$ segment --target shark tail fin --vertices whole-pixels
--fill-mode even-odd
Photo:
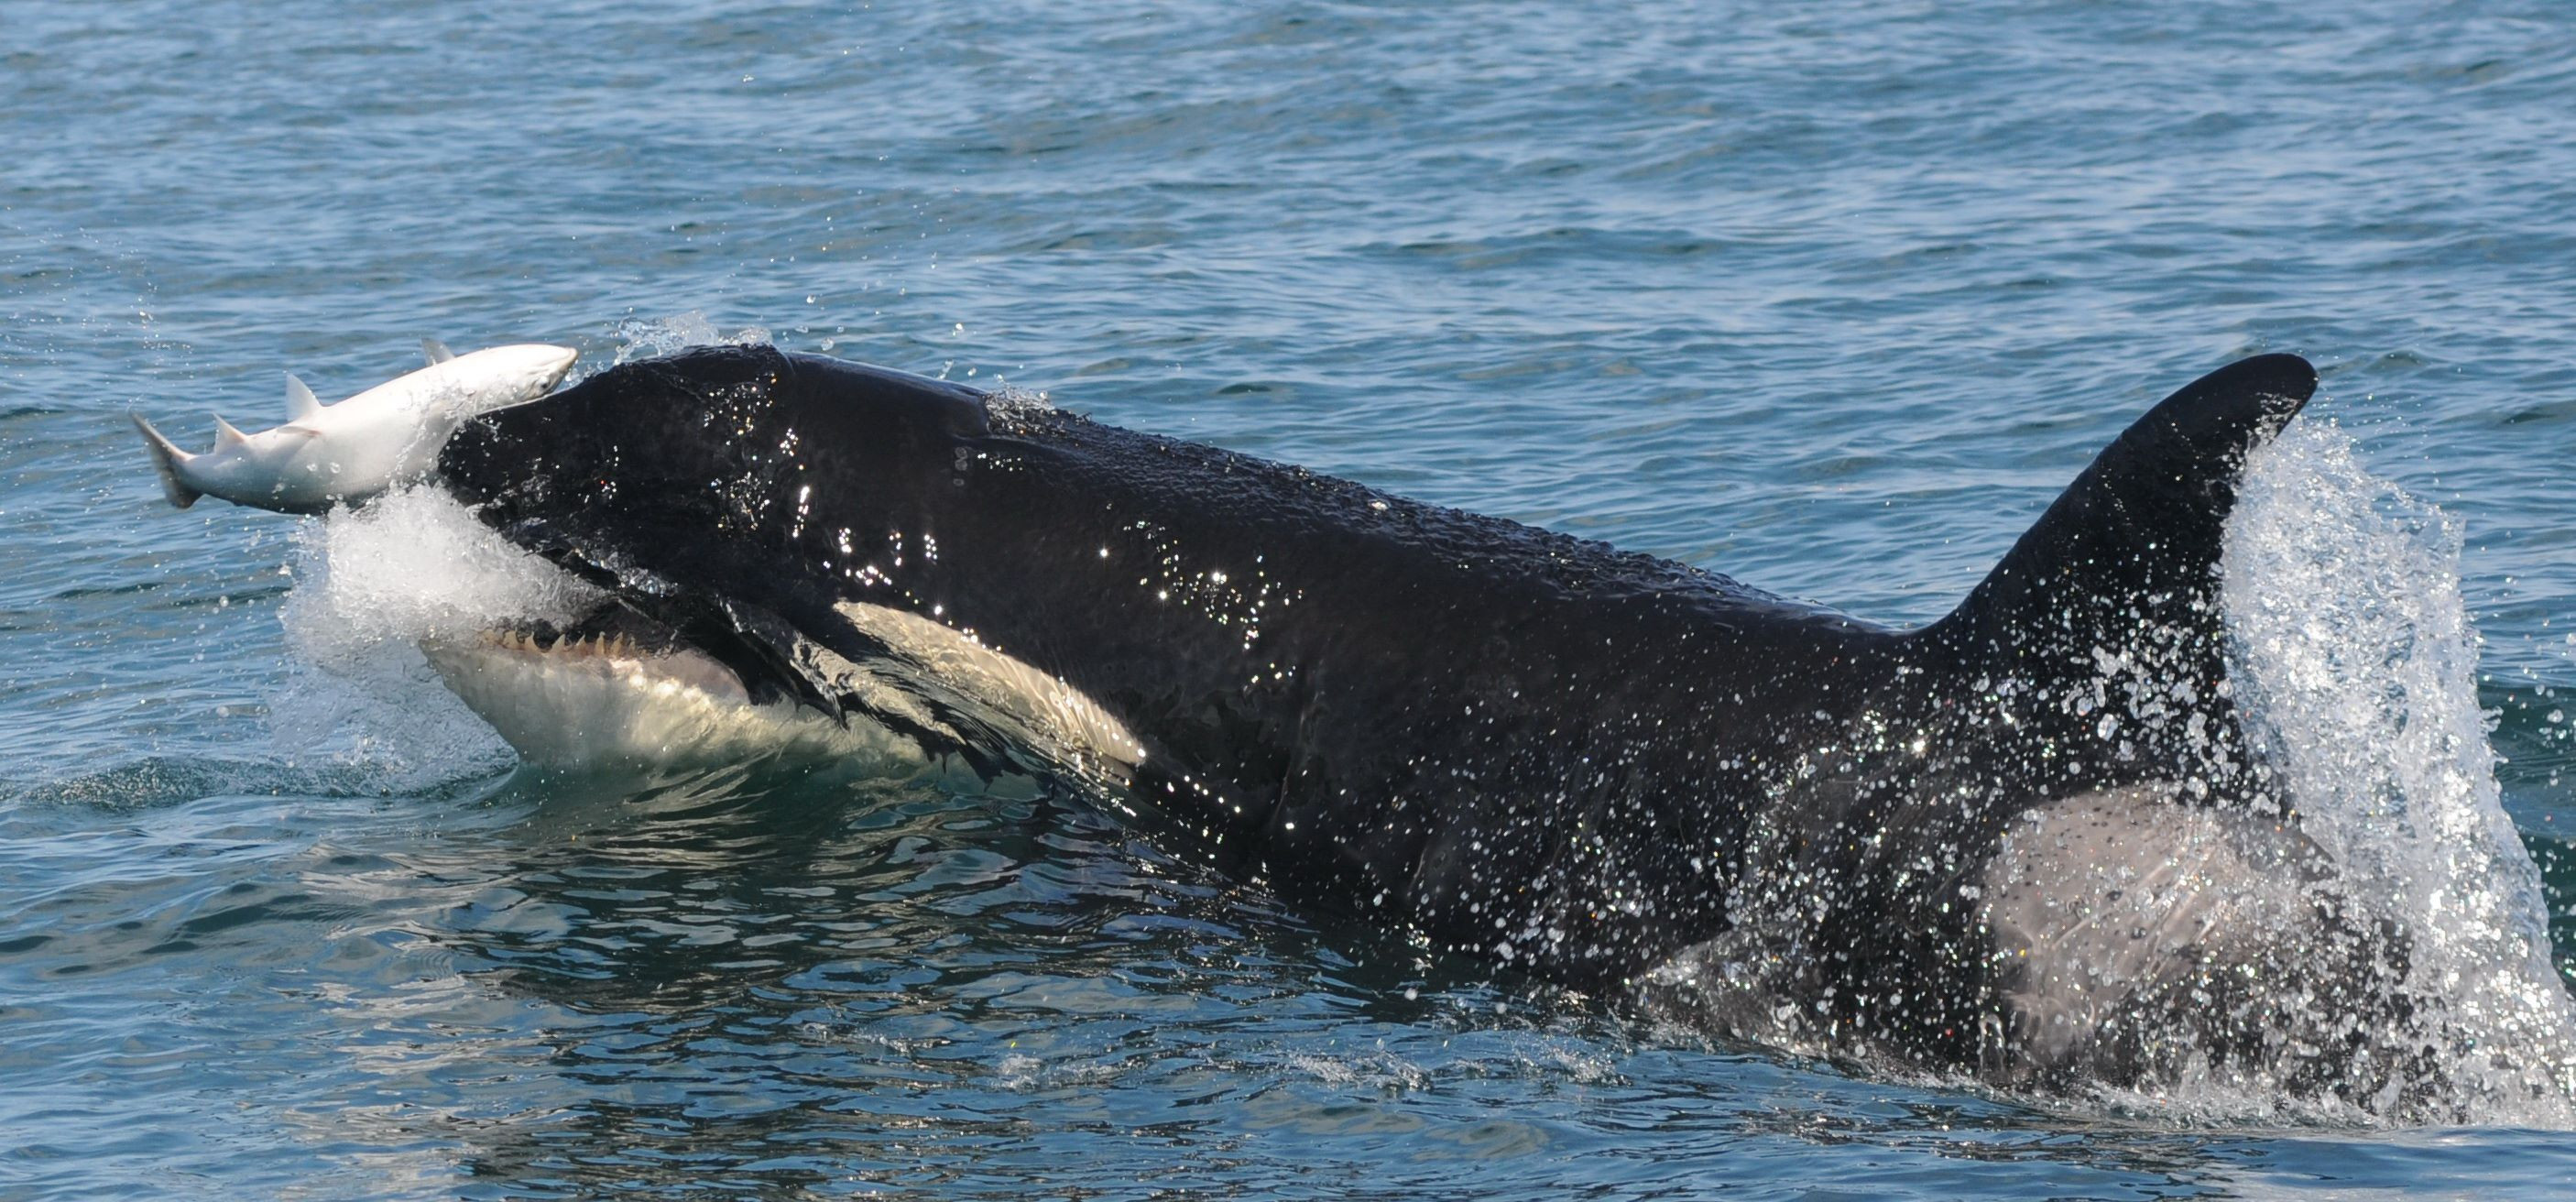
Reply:
[[[2119,681],[2152,682],[2183,707],[2228,711],[2217,574],[2226,527],[2247,455],[2282,431],[2317,389],[2315,368],[2295,354],[2266,354],[2230,364],[2186,386],[2152,408],[2101,452],[1953,613],[1912,637],[1957,669],[2030,690],[2033,714],[2084,740],[2107,720],[2093,712]],[[2207,756],[2197,748],[2205,736],[2127,722],[2120,737],[2137,739],[2131,748],[2178,771]]]
[[[179,449],[138,413],[129,411],[129,417],[144,438],[166,497],[175,508],[191,507],[202,494],[182,481],[177,466],[194,457]]]

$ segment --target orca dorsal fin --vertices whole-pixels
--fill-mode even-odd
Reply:
[[[246,444],[249,438],[219,415],[214,415],[213,419],[217,430],[216,450],[221,450],[228,447]]]
[[[2075,735],[2103,725],[2093,708],[2111,680],[2153,681],[2162,689],[2223,705],[2224,635],[2216,585],[2226,526],[2246,457],[2285,427],[2317,389],[2316,370],[2296,354],[2268,354],[2239,361],[2194,381],[2153,407],[2104,449],[1950,615],[1910,637],[1970,679],[2018,682],[2044,700],[2053,697]],[[2131,750],[2178,761],[2191,757],[2173,738],[2147,737]]]
[[[294,374],[288,373],[286,377],[286,405],[290,423],[303,421],[320,416],[323,406],[311,389]]]
[[[440,340],[425,337],[420,340],[420,345],[428,365],[433,367],[451,360],[457,356]]]

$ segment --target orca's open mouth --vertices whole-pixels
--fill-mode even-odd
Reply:
[[[907,768],[950,757],[974,772],[1061,770],[1124,781],[1145,755],[1139,740],[1096,702],[1043,673],[931,619],[883,607],[844,603],[829,616],[862,658],[843,656],[772,614],[739,600],[656,582],[656,589],[614,591],[571,621],[522,620],[484,629],[469,637],[422,640],[421,651],[449,688],[532,764],[551,767],[670,766],[766,757],[867,758]],[[676,615],[667,622],[647,608],[658,605]]]
[[[783,698],[758,696],[736,670],[658,621],[611,600],[570,623],[526,621],[489,628],[469,637],[423,641],[421,651],[448,687],[531,763],[549,767],[631,767],[715,762],[773,753],[841,756],[896,748],[896,743]]]
[[[482,631],[480,641],[495,648],[521,654],[646,663],[702,690],[748,702],[752,695],[741,676],[668,625],[609,599],[567,623],[537,619],[508,622]]]
[[[751,705],[751,694],[735,671],[656,624],[613,606],[568,627],[540,621],[485,630],[473,643],[473,653],[488,657],[515,657],[549,672],[587,672],[623,679],[638,688],[691,690],[715,702]]]

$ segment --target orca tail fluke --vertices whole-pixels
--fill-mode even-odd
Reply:
[[[128,415],[144,439],[166,497],[175,508],[191,507],[202,494],[182,481],[178,465],[194,457],[173,444],[138,413],[130,411]]]
[[[2228,709],[2217,576],[2227,523],[2247,456],[2280,432],[2316,391],[2313,365],[2293,354],[2266,354],[2233,363],[2195,381],[2156,405],[2103,450],[1953,613],[1915,635],[1932,654],[1973,675],[2018,683],[2071,733],[2103,724],[2093,711],[2109,702],[2107,682],[2154,680],[2179,710]],[[2130,727],[2124,737],[2142,740],[2148,761],[2205,759],[2175,746],[2180,735]]]

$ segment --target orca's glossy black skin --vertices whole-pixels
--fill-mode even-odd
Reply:
[[[862,663],[884,651],[834,607],[855,601],[929,616],[1070,684],[1113,713],[1145,746],[1143,765],[1108,783],[1132,804],[1296,902],[1411,924],[1436,942],[1582,987],[1614,986],[1686,946],[1759,924],[1806,1004],[1918,1062],[1960,1065],[1993,1055],[1994,964],[1975,927],[1972,884],[2014,816],[2052,799],[2145,783],[2224,806],[2260,801],[2265,790],[2225,693],[2213,573],[2239,467],[2314,391],[2314,371],[2296,356],[2266,355],[2226,367],[2159,404],[2102,454],[1953,615],[1923,630],[1893,630],[1767,594],[1705,571],[1501,520],[1415,503],[1331,477],[894,372],[764,348],[724,348],[623,365],[466,429],[442,454],[445,482],[514,539],[588,575],[767,689],[837,713],[859,706],[811,647]],[[969,735],[961,753],[1009,757]],[[968,705],[943,729],[976,731]]]

